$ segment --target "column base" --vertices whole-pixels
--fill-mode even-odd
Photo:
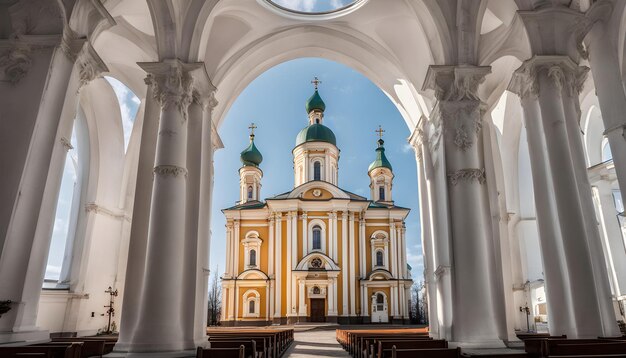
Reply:
[[[50,334],[48,330],[31,330],[33,331],[11,332],[0,332],[0,345],[16,345],[14,346],[50,342]]]

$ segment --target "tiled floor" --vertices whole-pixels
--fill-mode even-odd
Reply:
[[[349,357],[348,353],[342,349],[341,345],[336,340],[335,330],[309,330],[311,331],[295,332],[294,335],[294,342],[285,354],[285,357],[293,358],[308,357]]]

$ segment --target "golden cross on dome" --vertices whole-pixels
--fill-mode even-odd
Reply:
[[[251,133],[249,134],[252,136],[254,136],[254,130],[258,127],[254,124],[256,123],[251,123],[249,127],[247,128],[250,129]]]
[[[383,136],[383,134],[385,131],[385,129],[384,131],[380,125],[378,126],[380,127],[376,130],[375,131],[378,135],[381,140]]]
[[[317,76],[316,77],[315,75],[314,80],[311,81],[312,84],[314,84],[315,91],[316,90],[318,89],[318,85],[323,82],[319,80]]]

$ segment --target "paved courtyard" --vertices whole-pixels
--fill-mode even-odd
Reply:
[[[320,357],[349,357],[348,353],[343,350],[340,344],[336,341],[335,330],[310,330],[308,331],[294,332],[294,342],[285,354],[286,357],[300,358],[298,357],[311,357],[315,356]]]

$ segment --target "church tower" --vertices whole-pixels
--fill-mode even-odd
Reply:
[[[250,135],[250,143],[248,147],[240,153],[240,158],[242,165],[239,171],[240,177],[240,203],[244,203],[252,201],[260,201],[260,197],[261,181],[263,174],[259,166],[263,159],[262,155],[255,145],[254,140],[255,137],[254,132],[256,126],[253,122],[249,128],[251,130]]]
[[[293,149],[294,165],[294,186],[297,187],[309,181],[325,181],[337,186],[338,182],[338,170],[339,150],[336,145],[336,138],[332,130],[325,126],[323,123],[324,118],[325,104],[318,92],[318,86],[321,82],[316,77],[312,82],[314,85],[315,90],[313,94],[307,101],[305,106],[308,116],[309,125],[300,131],[297,136],[295,149]]]
[[[378,130],[375,131],[379,134],[378,146],[376,149],[376,158],[370,165],[368,169],[368,174],[370,178],[371,197],[373,201],[393,204],[392,193],[392,185],[394,176],[391,165],[385,154],[384,141],[382,138],[384,131],[380,126]]]

